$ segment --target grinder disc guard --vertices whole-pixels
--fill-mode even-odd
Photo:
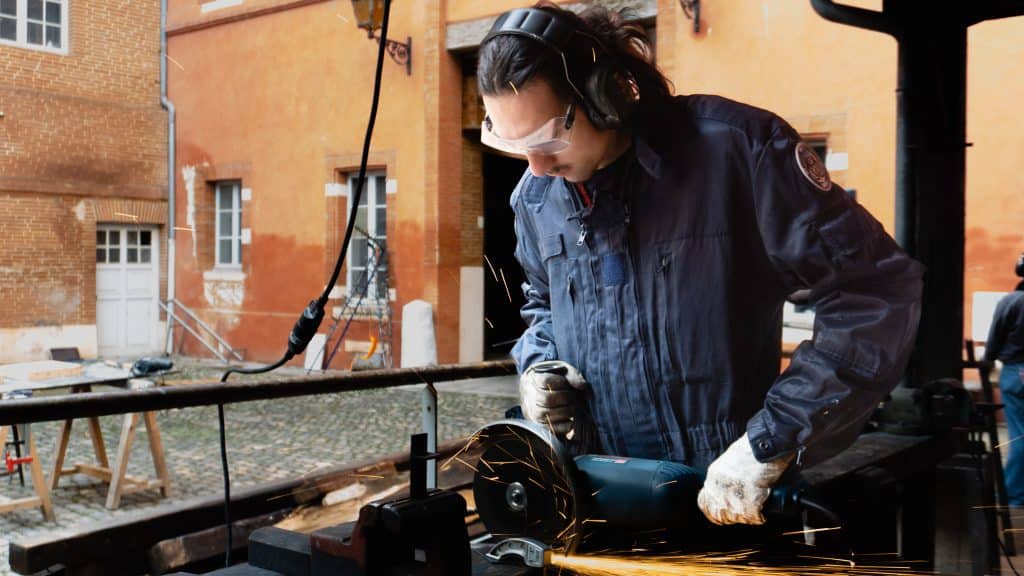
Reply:
[[[521,420],[503,420],[485,426],[474,435],[467,456],[475,471],[473,489],[477,510],[488,531],[496,538],[522,537],[533,538],[549,545],[555,550],[572,552],[578,543],[580,532],[577,522],[582,518],[575,483],[575,464],[563,445],[547,428],[532,422]]]

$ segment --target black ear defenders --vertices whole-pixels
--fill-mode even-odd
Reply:
[[[1024,278],[1024,252],[1018,258],[1016,262],[1015,268],[1015,272],[1017,276]]]
[[[559,55],[569,84],[581,101],[589,119],[599,130],[620,129],[630,116],[633,104],[632,91],[628,73],[616,61],[596,37],[579,29],[576,24],[567,17],[548,10],[533,8],[524,8],[509,11],[500,15],[481,44],[496,36],[507,35],[525,37],[541,43]],[[574,65],[581,62],[593,63],[586,68]]]

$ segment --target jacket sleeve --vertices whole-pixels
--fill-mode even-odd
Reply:
[[[802,343],[795,351],[789,365],[770,388],[762,407],[748,423],[747,431],[755,457],[764,462],[796,451],[798,465],[810,465],[840,452],[852,443],[878,404],[898,382],[908,362],[915,338],[920,312],[923,266],[905,254],[872,216],[829,179],[823,167],[805,154],[812,154],[793,129],[778,118],[770,138],[754,156],[753,190],[757,222],[767,254],[789,292],[808,288],[816,308],[813,339]]]
[[[523,269],[525,280],[521,287],[526,301],[521,310],[521,315],[527,326],[525,331],[514,346],[511,353],[520,374],[530,366],[540,361],[556,359],[557,354],[551,316],[547,271],[538,251],[538,234],[529,216],[529,209],[524,201],[522,192],[524,188],[531,185],[531,180],[527,175],[519,184],[513,194],[510,202],[515,214],[515,230],[517,241],[515,256]]]

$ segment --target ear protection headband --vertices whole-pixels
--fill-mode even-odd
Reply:
[[[500,15],[481,44],[495,37],[504,35],[524,37],[540,43],[560,56],[567,82],[583,104],[589,119],[598,128],[604,130],[621,128],[630,114],[632,101],[627,80],[628,75],[595,36],[579,29],[575,22],[564,16],[548,10],[532,8],[512,10]],[[594,63],[587,70],[579,70],[577,66],[570,66],[570,59],[574,64],[589,61]],[[589,48],[583,44],[583,38],[590,42]]]

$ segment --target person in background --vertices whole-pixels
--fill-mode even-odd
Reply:
[[[1002,363],[999,383],[1010,442],[1005,471],[1005,480],[1009,504],[1013,506],[1024,506],[1024,280],[1022,280],[1011,293],[1005,296],[997,303],[985,347],[984,360],[990,364],[998,360]],[[1016,260],[1015,271],[1018,277],[1024,278],[1024,252]]]

